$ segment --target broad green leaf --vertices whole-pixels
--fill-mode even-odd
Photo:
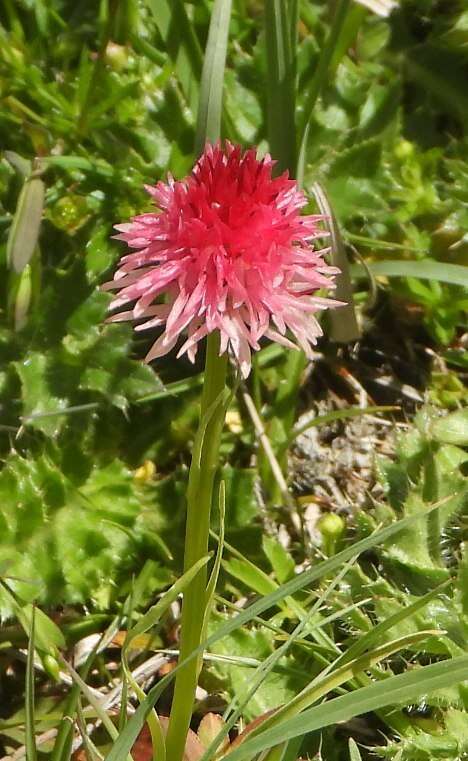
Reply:
[[[45,354],[31,352],[28,357],[21,362],[16,362],[15,367],[21,381],[24,404],[23,413],[29,424],[46,434],[50,436],[57,436],[62,423],[61,417],[48,417],[47,413],[63,411],[67,405],[66,399],[55,396],[49,386],[48,366],[48,360]]]

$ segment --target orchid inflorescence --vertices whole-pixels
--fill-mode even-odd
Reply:
[[[142,320],[135,330],[163,327],[163,331],[146,356],[146,362],[167,354],[185,334],[178,356],[185,354],[194,362],[199,342],[207,335],[218,330],[220,334],[220,353],[231,349],[245,378],[251,369],[251,350],[259,350],[259,340],[264,337],[293,348],[301,347],[308,356],[322,331],[313,313],[340,303],[316,294],[319,289],[333,287],[333,276],[339,271],[324,261],[325,250],[315,250],[312,243],[326,234],[320,226],[321,215],[300,215],[300,210],[308,201],[287,173],[273,177],[274,162],[268,154],[260,160],[254,148],[245,151],[227,142],[223,145],[207,145],[189,177],[178,181],[169,176],[168,181],[145,187],[160,210],[135,216],[129,223],[116,225],[118,239],[124,240],[133,251],[123,256],[113,280],[105,285],[105,289],[118,291],[110,306],[115,310],[133,302],[132,309],[115,313],[110,320]]]

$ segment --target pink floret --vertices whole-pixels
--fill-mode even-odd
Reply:
[[[321,329],[313,313],[328,307],[338,306],[339,302],[314,295],[318,289],[333,287],[333,276],[339,271],[323,262],[324,250],[314,250],[313,241],[325,235],[319,226],[322,216],[300,216],[300,209],[307,203],[304,195],[286,173],[276,178],[272,177],[273,162],[269,155],[259,161],[254,148],[243,152],[227,142],[224,147],[208,145],[189,176],[181,181],[169,180],[145,187],[160,211],[135,216],[130,223],[116,225],[118,239],[125,241],[132,252],[123,256],[113,280],[103,288],[119,291],[111,303],[111,310],[133,303],[132,309],[116,313],[110,320],[144,319],[135,330],[162,327],[162,332],[145,358],[148,362],[166,354],[184,337],[178,356],[186,353],[193,362],[200,340],[217,329],[221,337],[221,352],[231,349],[245,378],[251,370],[251,350],[258,350],[260,338],[265,337],[294,348],[300,347],[310,356]]]

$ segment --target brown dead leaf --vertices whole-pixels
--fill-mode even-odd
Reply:
[[[202,744],[205,749],[208,748],[211,743],[225,725],[225,722],[220,715],[210,712],[203,717],[198,728],[197,735]],[[229,735],[225,739],[219,747],[218,751],[218,755],[226,751],[230,745]]]
[[[231,744],[231,749],[233,749],[242,743],[250,733],[271,716],[276,713],[277,709],[271,709],[255,719],[247,725],[240,735],[239,734]]]

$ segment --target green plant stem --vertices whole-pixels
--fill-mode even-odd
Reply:
[[[220,441],[224,417],[224,405],[218,405],[207,422],[199,456],[194,452],[189,477],[184,566],[185,572],[207,554],[214,480],[217,467]],[[177,674],[166,744],[167,757],[171,761],[182,761],[187,734],[191,719],[201,660],[200,656],[188,662]],[[206,603],[207,571],[205,566],[194,578],[184,593],[181,622],[180,661],[184,661],[202,642]],[[201,404],[201,427],[224,389],[227,369],[227,354],[219,355],[219,333],[213,333],[208,337],[204,381]]]

